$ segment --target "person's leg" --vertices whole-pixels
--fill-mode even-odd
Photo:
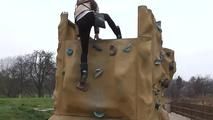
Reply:
[[[79,32],[81,43],[82,52],[81,57],[81,63],[87,63],[88,48],[89,40],[89,39],[91,28],[92,27],[94,23],[92,22],[94,22],[93,18],[94,20],[94,15],[93,13],[89,13],[86,15],[81,19],[77,22],[78,28],[79,28]]]
[[[90,34],[91,28],[93,24],[94,15],[93,13],[89,13],[85,16],[84,17],[80,22],[82,22],[77,26],[81,27],[79,29],[79,31],[81,43],[82,52],[81,57],[81,61],[82,65],[83,63],[87,64],[88,48]],[[84,64],[83,66],[85,66]]]
[[[81,57],[81,63],[87,63],[88,48],[89,40],[89,32],[90,32],[88,28],[86,28],[82,31],[78,30],[80,31],[79,34],[80,32],[81,46],[82,50]]]
[[[81,59],[80,70],[81,78],[78,84],[77,83],[77,88],[83,91],[87,91],[88,87],[87,88],[86,82],[88,74],[88,66],[87,61],[88,49],[88,45],[89,39],[88,35],[90,31],[89,32],[89,27],[84,24],[80,23],[81,24],[78,24],[79,29],[79,33],[81,42],[81,50],[82,48]]]
[[[94,15],[90,13],[89,13],[82,18],[82,19],[77,22],[77,24],[79,29],[79,33],[81,42],[82,53],[81,54],[81,62],[80,66],[81,78],[80,83],[77,87],[82,90],[85,91],[86,91],[86,90],[85,86],[88,74],[88,66],[87,61],[88,51],[89,37],[91,28],[93,24],[92,22],[91,24],[91,18],[95,19],[94,18]]]
[[[83,32],[78,32],[80,33],[81,45],[82,50],[81,57],[80,71],[81,73],[81,80],[85,81],[87,79],[88,69],[87,59],[88,53],[89,36],[90,31],[89,31],[88,27],[86,30],[85,28]]]
[[[105,19],[114,33],[117,37],[119,39],[123,38],[122,37],[121,32],[119,26],[116,26],[114,22],[108,14],[104,13],[101,14],[103,14]]]

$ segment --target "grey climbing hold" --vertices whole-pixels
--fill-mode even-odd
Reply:
[[[93,77],[97,78],[102,75],[104,71],[102,69],[98,68],[95,70],[95,76]]]
[[[102,112],[93,112],[94,116],[97,118],[103,118],[105,114]]]
[[[68,56],[72,56],[73,52],[74,51],[70,48],[66,48],[68,49],[66,51]]]
[[[123,51],[123,52],[128,53],[130,52],[132,48],[132,44],[131,43],[127,45],[128,46],[124,48]]]
[[[158,31],[162,32],[161,23],[161,21],[157,21],[156,24]]]
[[[162,62],[164,58],[164,56],[161,51],[160,55],[161,56],[154,61],[155,65],[160,65]]]
[[[160,60],[162,59],[157,59],[154,61],[155,65],[160,65],[162,61]]]

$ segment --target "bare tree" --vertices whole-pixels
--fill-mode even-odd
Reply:
[[[1,86],[0,84],[1,89],[0,87],[0,92],[2,96],[12,97],[16,96],[16,92],[17,86],[16,86],[13,84],[17,82],[16,81],[15,76],[16,78],[14,71],[11,69],[14,64],[15,60],[15,58],[9,57],[8,58],[2,59],[0,61],[0,80]]]
[[[29,72],[29,68],[30,64],[29,63],[30,55],[25,55],[23,56],[18,56],[16,59],[16,63],[15,61],[14,65],[10,68],[13,69],[14,72],[16,77],[16,85],[19,86],[18,91],[18,95],[21,96],[25,94],[27,90],[28,94],[29,93],[29,89],[27,89],[29,86],[32,90],[33,86],[31,85],[30,87],[29,84],[27,83],[31,82],[30,79]]]
[[[53,92],[55,83],[55,62],[53,59],[53,53],[49,52],[41,51],[36,51],[31,54],[10,58],[1,59],[0,62],[0,96],[14,97],[21,96],[35,96],[37,93],[37,96],[41,97],[45,95],[47,95],[51,96]]]
[[[206,94],[206,89],[208,85],[207,83],[207,79],[209,78],[205,77],[197,76],[199,77],[192,77],[190,80],[191,88],[192,86],[195,96],[202,96]]]
[[[203,77],[201,76],[196,76],[198,77],[192,76],[189,81],[184,81],[179,75],[178,78],[173,80],[172,81],[169,86],[167,90],[166,91],[166,95],[169,97],[177,99],[188,97],[188,98],[199,97],[209,96],[213,95],[213,80],[208,76]]]
[[[53,75],[49,73],[53,72],[51,70],[55,68],[55,64],[53,60],[53,53],[49,52],[41,51],[35,51],[31,56],[29,62],[30,62],[29,73],[31,78],[37,89],[38,95],[38,97],[43,97],[44,95],[44,85],[45,81],[49,80],[52,78],[49,76]]]

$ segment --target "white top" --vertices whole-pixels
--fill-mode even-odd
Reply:
[[[88,3],[83,3],[78,6],[77,5],[74,13],[75,20],[78,21],[79,20],[87,14],[87,13],[92,12],[93,12],[91,9],[90,2],[86,2]]]
[[[76,4],[76,6],[74,14],[75,20],[78,21],[83,17],[90,12],[94,12],[95,11],[91,10],[91,6],[90,2],[85,2],[77,6]],[[97,6],[97,11],[96,12],[100,11],[99,10]]]

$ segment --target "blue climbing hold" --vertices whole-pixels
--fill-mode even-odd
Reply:
[[[70,48],[66,48],[68,49],[66,51],[68,56],[72,56],[73,52],[74,51]]]

